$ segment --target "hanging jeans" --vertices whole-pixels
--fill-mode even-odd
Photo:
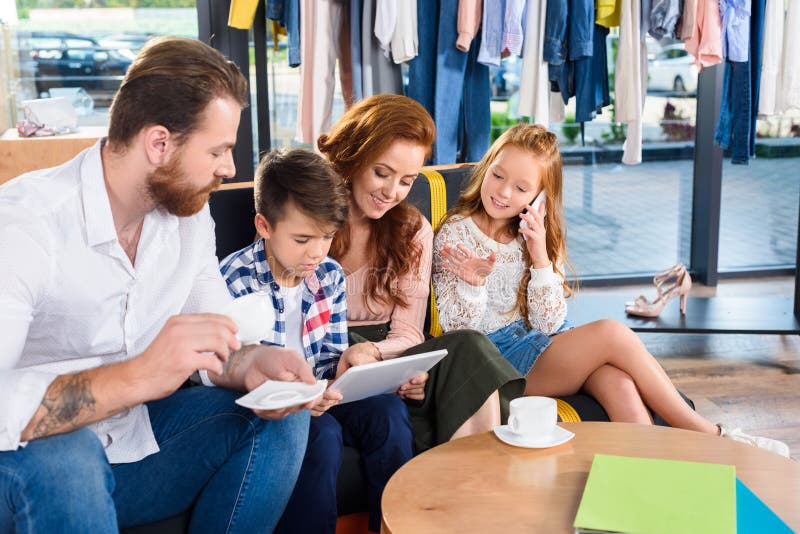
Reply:
[[[448,164],[458,162],[472,162],[480,160],[488,148],[490,136],[490,84],[488,67],[477,62],[477,57],[481,42],[480,34],[473,41],[468,53],[456,49],[458,0],[441,0],[440,7],[437,49],[434,106],[434,119],[438,130],[434,148],[434,164]]]
[[[409,80],[405,95],[421,104],[429,112],[431,116],[435,116],[434,104],[436,80],[437,43],[439,15],[438,2],[433,0],[417,1],[418,35],[418,55],[408,63],[408,69]]]
[[[299,0],[274,0],[267,2],[266,11],[266,15],[268,19],[277,21],[286,28],[288,39],[288,62],[290,67],[296,67],[301,64],[300,41],[300,15]]]
[[[751,109],[750,62],[739,62],[725,61],[725,68],[719,117],[716,129],[714,143],[724,149],[731,148],[732,152],[731,163],[748,165],[749,159]]]
[[[755,149],[756,127],[758,112],[760,93],[760,86],[762,66],[764,23],[765,19],[766,4],[766,0],[752,0],[751,8],[750,51],[751,79],[751,96],[752,94],[750,129],[749,148],[749,156],[755,156]]]

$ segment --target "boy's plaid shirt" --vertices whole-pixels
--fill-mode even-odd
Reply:
[[[340,354],[348,347],[346,313],[346,296],[344,272],[336,261],[328,257],[302,282],[302,315],[304,319],[302,339],[306,360],[311,364],[317,379],[334,378]],[[236,298],[262,290],[271,296],[276,315],[275,325],[269,339],[262,340],[263,344],[286,346],[286,330],[284,304],[277,284],[266,260],[264,240],[260,239],[255,243],[231,254],[222,261],[220,269],[231,295]]]

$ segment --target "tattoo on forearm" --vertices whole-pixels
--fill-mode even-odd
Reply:
[[[47,411],[36,425],[33,431],[34,438],[38,438],[61,432],[69,431],[80,426],[80,420],[84,415],[95,412],[96,401],[91,390],[91,383],[88,378],[79,373],[77,374],[60,376],[53,381],[47,390],[41,404]]]
[[[223,371],[222,376],[231,376],[240,365],[243,359],[243,357],[249,350],[253,346],[249,345],[247,346],[243,346],[239,349],[231,352],[229,356],[227,361],[223,365]]]

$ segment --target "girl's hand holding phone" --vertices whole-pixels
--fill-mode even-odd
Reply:
[[[520,213],[520,219],[525,223],[520,225],[519,233],[524,237],[526,246],[531,257],[534,268],[543,268],[550,264],[550,260],[547,253],[546,244],[545,207],[545,203],[543,202],[535,209],[528,209],[527,212]]]
[[[496,256],[495,252],[491,252],[487,258],[479,258],[472,250],[465,246],[459,244],[456,249],[446,244],[441,251],[442,264],[445,269],[454,274],[466,282],[472,285],[477,286],[483,285],[487,276],[490,274],[494,267],[496,260]]]

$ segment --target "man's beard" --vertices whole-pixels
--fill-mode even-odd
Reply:
[[[169,162],[157,168],[148,175],[146,181],[146,192],[156,208],[165,210],[171,214],[180,217],[187,217],[198,213],[208,201],[211,192],[217,189],[222,181],[222,177],[217,177],[206,187],[199,189],[193,189],[181,167],[180,152],[173,156]]]

